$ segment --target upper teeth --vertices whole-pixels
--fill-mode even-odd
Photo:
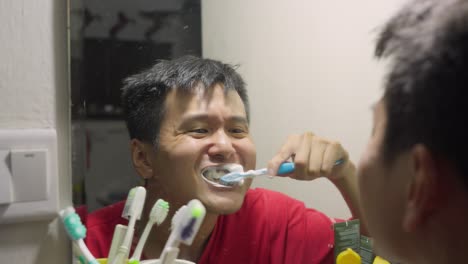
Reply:
[[[229,173],[229,171],[221,168],[211,168],[206,170],[205,170],[203,175],[207,178],[211,180],[218,180],[224,175],[228,173]]]
[[[218,182],[221,177],[229,173],[237,171],[243,171],[243,167],[241,165],[237,164],[225,164],[221,166],[206,167],[202,172],[202,175],[209,180],[213,181]]]

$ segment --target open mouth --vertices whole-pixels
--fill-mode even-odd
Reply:
[[[242,165],[238,164],[222,164],[224,165],[216,166],[212,166],[204,168],[201,173],[204,179],[213,184],[217,186],[219,186],[228,187],[220,183],[220,178],[225,175],[232,172],[240,172],[244,171]]]

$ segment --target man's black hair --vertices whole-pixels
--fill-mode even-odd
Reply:
[[[390,163],[400,153],[409,149],[416,144],[424,144],[436,155],[452,162],[463,176],[464,181],[468,188],[468,162],[466,161],[468,145],[466,138],[468,132],[468,1],[460,0],[416,0],[408,4],[394,17],[385,26],[376,45],[376,57],[389,57],[391,62],[385,85],[384,103],[387,114],[387,125],[383,147],[385,159]]]
[[[199,58],[192,56],[185,56],[180,58],[172,60],[162,60],[157,62],[154,66],[149,69],[125,79],[122,91],[122,101],[126,123],[131,138],[158,145],[159,130],[164,117],[165,109],[165,100],[169,91],[173,89],[179,89],[189,92],[199,88],[208,89],[217,84],[222,84],[225,90],[235,90],[241,98],[244,104],[247,115],[249,121],[249,103],[244,81],[231,65],[225,64],[215,60]]]

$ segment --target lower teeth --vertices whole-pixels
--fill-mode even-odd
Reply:
[[[226,174],[230,172],[229,171],[224,169],[214,168],[216,169],[210,169],[203,172],[202,174],[207,180],[212,181],[218,183],[221,177]]]
[[[217,184],[221,184],[220,182],[220,178],[225,175],[232,172],[243,172],[243,166],[239,164],[232,163],[230,164],[225,164],[218,167],[217,166],[209,167],[205,168],[201,173],[204,178],[209,181]]]

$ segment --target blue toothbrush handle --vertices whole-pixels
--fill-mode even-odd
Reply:
[[[280,165],[277,174],[278,172],[278,175],[286,174],[291,173],[293,172],[295,167],[293,162],[285,162]]]
[[[285,162],[280,165],[277,173],[280,175],[291,173],[293,172],[295,168],[294,163],[290,162]],[[345,161],[342,159],[340,159],[336,161],[334,165],[336,166],[341,164]]]
[[[340,164],[344,163],[344,159],[340,159],[336,161],[334,165],[337,166],[338,165],[342,165]]]

